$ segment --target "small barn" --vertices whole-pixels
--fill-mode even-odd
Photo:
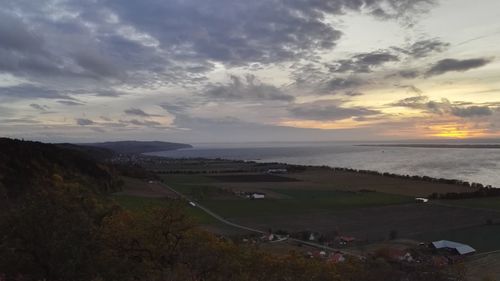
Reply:
[[[251,199],[263,199],[265,198],[265,194],[260,192],[245,192],[241,194],[246,198]]]
[[[265,198],[265,194],[264,193],[254,192],[250,194],[250,198],[253,199],[263,199]]]
[[[468,245],[456,242],[445,240],[442,240],[438,241],[432,242],[432,246],[436,249],[442,249],[455,252],[456,253],[460,255],[467,255],[475,253],[476,251],[475,249]]]

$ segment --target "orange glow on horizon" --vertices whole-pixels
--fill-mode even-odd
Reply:
[[[338,129],[350,129],[362,127],[366,127],[368,125],[373,124],[373,122],[367,121],[359,122],[361,121],[355,121],[351,119],[343,119],[345,120],[331,121],[327,121],[305,120],[289,120],[278,123],[278,125],[290,127],[311,129],[333,130]]]
[[[428,135],[432,137],[446,138],[451,139],[460,139],[473,138],[484,137],[489,135],[485,129],[481,129],[471,128],[465,124],[460,126],[455,124],[445,124],[443,125],[438,125],[429,127],[430,131],[431,131]]]

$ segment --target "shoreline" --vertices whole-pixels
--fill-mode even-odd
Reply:
[[[142,157],[156,158],[183,161],[222,161],[230,163],[250,163],[262,165],[271,165],[290,167],[297,169],[310,168],[320,168],[334,171],[353,172],[351,173],[374,175],[413,181],[421,181],[454,185],[464,186],[471,189],[471,191],[476,191],[485,188],[490,188],[497,189],[498,187],[480,183],[457,179],[441,178],[427,176],[404,174],[399,174],[387,172],[382,172],[374,170],[357,169],[345,167],[337,167],[326,165],[317,165],[295,164],[280,162],[248,160],[241,160],[218,158],[205,158],[201,157],[187,158],[177,158],[147,154],[141,154]],[[224,173],[230,173],[249,172],[236,169],[235,170],[219,171],[214,170],[210,171],[203,170],[197,171],[185,171],[184,172],[193,174]],[[172,170],[168,171],[156,171],[160,173],[181,173],[184,171],[177,170]]]

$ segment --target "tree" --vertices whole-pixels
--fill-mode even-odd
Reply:
[[[51,189],[42,189],[31,194],[19,205],[8,210],[0,220],[0,272],[12,277],[21,273],[31,280],[89,280],[94,274],[94,258],[99,248],[94,238],[96,220],[100,209],[94,197],[82,197],[83,193],[77,185],[69,186],[68,185],[55,186]]]

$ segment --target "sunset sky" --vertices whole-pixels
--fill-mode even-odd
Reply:
[[[81,142],[128,139],[191,142],[304,141],[383,140],[462,138],[500,138],[500,0],[143,0],[139,1],[111,0],[0,0],[0,136],[56,142]]]

